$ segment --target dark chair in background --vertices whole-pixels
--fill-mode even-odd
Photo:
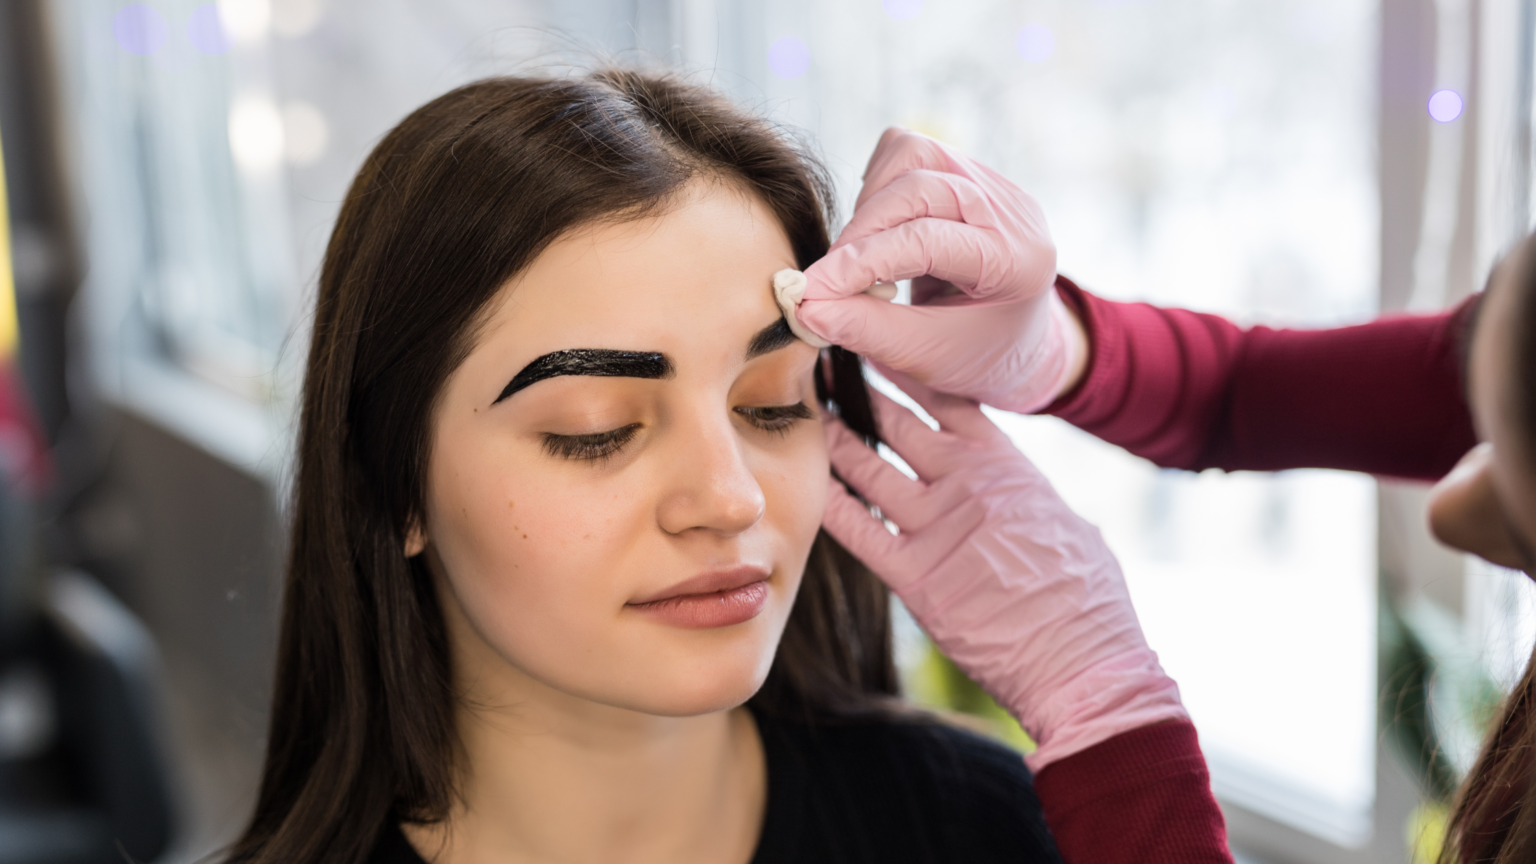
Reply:
[[[166,852],[172,837],[172,804],[157,707],[158,665],[153,639],[136,617],[93,578],[78,571],[61,571],[34,581],[35,563],[30,551],[30,522],[23,504],[0,482],[0,667],[0,861],[4,864],[116,864],[153,861]]]

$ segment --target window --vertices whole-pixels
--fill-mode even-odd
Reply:
[[[1375,20],[1370,2],[1248,4],[1193,2],[920,3],[891,1],[768,9],[758,41],[766,67],[758,74],[772,107],[813,132],[850,197],[869,151],[885,124],[899,123],[948,141],[1009,176],[1042,201],[1058,244],[1061,271],[1101,295],[1211,310],[1243,320],[1316,327],[1366,319],[1376,310],[1376,189],[1372,159]],[[1083,515],[1100,526],[1123,565],[1149,639],[1176,680],[1199,727],[1220,796],[1342,845],[1359,845],[1370,836],[1375,777],[1376,489],[1369,478],[1318,470],[1265,475],[1163,471],[1051,419],[996,416]]]
[[[1093,292],[1224,313],[1241,321],[1318,326],[1365,320],[1376,310],[1376,189],[1373,169],[1375,21],[1373,3],[1151,3],[888,3],[765,8],[757,40],[760,68],[741,71],[766,91],[770,107],[815,135],[849,195],[883,126],[898,122],[950,142],[1009,176],[1041,201],[1057,238],[1061,271]],[[1369,478],[1311,470],[1271,476],[1162,471],[1051,419],[996,417],[1118,552],[1150,642],[1183,690],[1223,798],[1348,847],[1370,837],[1375,779],[1376,492]]]
[[[280,354],[299,305],[287,232],[287,197],[282,182],[283,130],[270,89],[263,42],[245,37],[263,4],[224,3],[222,17],[214,4],[167,0],[151,4],[91,2],[53,4],[52,11],[62,55],[85,207],[90,274],[85,299],[96,383],[112,397],[177,429],[198,443],[247,467],[267,458],[278,439],[268,433]]]

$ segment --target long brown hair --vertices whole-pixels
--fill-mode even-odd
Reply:
[[[1442,864],[1513,864],[1536,861],[1536,754],[1536,654],[1532,655],[1518,684],[1514,688],[1454,804],[1447,834],[1449,841],[1440,857]],[[1515,290],[1517,344],[1513,351],[1510,385],[1513,389],[1516,423],[1522,428],[1527,458],[1536,461],[1536,234],[1532,234],[1497,268],[1509,274],[1504,290]]]
[[[322,269],[302,403],[293,517],[266,762],[254,817],[229,857],[238,862],[358,862],[367,855],[386,820],[436,821],[445,817],[453,794],[454,702],[444,622],[425,566],[402,553],[405,527],[422,514],[432,406],[445,380],[466,355],[487,302],[554,239],[580,225],[661,213],[688,179],[710,173],[728,176],[759,196],[781,221],[801,269],[826,254],[831,191],[824,170],[800,146],[709,90],[666,76],[607,70],[577,78],[498,77],[459,88],[419,108],[393,129],[366,159],[341,208]],[[800,591],[766,683],[751,703],[761,712],[836,721],[875,711],[896,692],[887,592],[873,575],[823,532],[814,543]],[[877,435],[858,358],[834,347],[816,384],[823,403],[871,442]]]

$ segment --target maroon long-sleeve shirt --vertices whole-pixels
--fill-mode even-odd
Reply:
[[[1311,331],[1240,327],[1216,315],[1102,300],[1059,277],[1057,290],[1080,316],[1089,335],[1090,357],[1081,383],[1046,411],[1164,467],[1269,470],[1309,467],[1342,469],[1430,481],[1443,475],[1477,442],[1462,388],[1461,344],[1472,302],[1437,315],[1390,317],[1359,326]],[[1071,864],[1193,864],[1230,861],[1223,818],[1211,793],[1208,771],[1192,723],[1174,722],[1133,730],[1047,766],[1036,778],[1036,788],[1064,859]]]

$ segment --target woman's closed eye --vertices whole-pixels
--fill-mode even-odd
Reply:
[[[634,423],[616,429],[594,433],[571,435],[548,433],[543,434],[543,447],[549,455],[570,460],[590,462],[602,462],[616,454],[635,437],[642,425]],[[785,435],[792,426],[802,420],[813,419],[816,415],[804,402],[789,405],[737,407],[733,410],[757,429]]]
[[[760,429],[785,435],[793,425],[802,420],[813,419],[816,415],[803,401],[792,405],[749,407],[744,406],[735,408],[736,413],[744,417],[750,423]]]
[[[569,435],[546,433],[543,437],[545,451],[553,456],[579,461],[602,462],[616,453],[636,435],[642,424],[634,423],[615,429],[596,433]]]

